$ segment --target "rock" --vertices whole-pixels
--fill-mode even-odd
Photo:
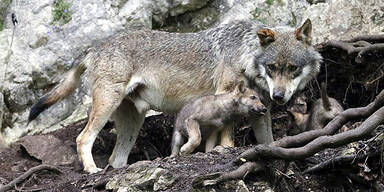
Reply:
[[[3,94],[0,92],[0,132],[1,130],[1,126],[3,122],[4,111],[5,107]]]
[[[63,142],[52,135],[36,135],[34,136],[26,136],[20,139],[19,143],[26,151],[29,155],[37,159],[41,160],[43,164],[58,165],[66,165],[73,164],[77,158],[77,154],[76,154],[75,150],[70,147]]]
[[[0,0],[0,31],[2,31],[4,27],[7,13],[9,5],[10,5],[12,1],[10,0]]]
[[[70,1],[70,6],[71,20],[67,23],[53,22],[53,16],[54,0],[32,0],[30,1],[18,1],[10,6],[7,14],[3,17],[10,18],[11,11],[17,15],[19,23],[14,32],[14,36],[12,40],[13,26],[9,18],[5,22],[5,28],[0,33],[0,46],[1,50],[0,55],[0,75],[2,82],[0,89],[4,96],[5,103],[9,108],[9,121],[1,133],[7,143],[14,142],[19,137],[27,132],[35,133],[52,131],[60,127],[59,122],[67,118],[72,121],[81,117],[86,117],[86,109],[90,106],[86,96],[90,94],[84,81],[79,89],[67,99],[57,104],[43,113],[37,120],[32,122],[27,126],[28,109],[45,93],[60,81],[61,77],[71,66],[74,59],[96,41],[103,39],[129,27],[136,28],[152,28],[152,20],[162,23],[170,15],[176,16],[187,11],[198,9],[205,5],[207,1],[199,0],[181,0],[170,2],[166,0],[135,0],[125,1],[117,0],[95,1]],[[4,8],[2,0],[0,9]],[[80,105],[82,109],[77,110]]]
[[[115,177],[106,184],[106,189],[119,189],[119,191],[160,191],[165,190],[175,182],[175,179],[171,173],[167,170],[159,167],[153,164],[149,161],[143,161],[130,165],[123,175],[119,175]]]

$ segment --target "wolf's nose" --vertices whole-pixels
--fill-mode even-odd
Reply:
[[[279,100],[283,100],[284,96],[284,92],[280,91],[274,91],[272,96],[274,100],[281,101]]]
[[[260,112],[265,113],[267,112],[267,108],[264,106],[260,108]]]

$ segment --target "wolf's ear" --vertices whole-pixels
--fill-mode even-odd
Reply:
[[[276,32],[270,29],[261,29],[257,31],[257,33],[259,40],[261,46],[265,46],[274,41],[275,41],[276,37],[274,36],[276,36]]]
[[[308,45],[311,45],[312,37],[312,25],[310,19],[307,19],[302,26],[297,29],[296,32],[296,39],[303,42]]]
[[[240,81],[240,83],[236,86],[235,91],[236,94],[243,94],[244,93],[246,88],[245,89],[244,81]]]

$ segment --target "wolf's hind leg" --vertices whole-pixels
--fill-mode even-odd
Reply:
[[[181,131],[175,130],[172,138],[172,142],[171,146],[172,148],[171,157],[174,157],[179,155],[180,150],[181,146],[185,143],[185,140],[180,132]]]
[[[119,85],[109,85],[107,86],[101,86],[93,90],[92,99],[93,99],[92,108],[90,115],[89,120],[86,126],[77,138],[76,140],[77,146],[77,150],[84,167],[84,170],[90,173],[96,173],[102,169],[97,168],[92,155],[92,150],[93,144],[97,136],[101,129],[102,129],[113,112],[118,106],[124,97],[122,93],[124,89]]]
[[[182,146],[180,152],[181,155],[185,155],[190,154],[200,145],[202,137],[201,139],[201,136],[200,127],[197,121],[191,119],[187,119],[185,125],[186,126],[188,133],[188,139],[187,143]]]
[[[133,102],[129,100],[124,99],[114,113],[113,112],[112,118],[115,123],[117,134],[117,138],[115,146],[112,154],[109,159],[109,163],[112,167],[117,168],[121,168],[127,164],[128,156],[131,150],[134,145],[145,118],[145,112],[141,113],[138,112]]]
[[[220,131],[216,130],[214,131],[213,131],[209,137],[207,139],[205,143],[205,152],[209,152],[210,151],[216,146],[219,132]]]

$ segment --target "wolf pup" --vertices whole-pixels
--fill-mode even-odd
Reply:
[[[197,98],[205,95],[225,93],[230,91],[235,82],[245,81],[245,85],[254,89],[259,93],[264,103],[269,110],[272,100],[279,104],[285,104],[296,91],[304,88],[307,83],[317,75],[320,66],[321,56],[311,45],[312,26],[310,20],[306,20],[302,26],[296,29],[285,27],[269,27],[250,20],[230,22],[207,30],[195,33],[172,33],[146,30],[140,31],[124,31],[89,49],[74,61],[74,68],[70,70],[64,80],[55,88],[41,98],[30,110],[29,121],[33,120],[43,111],[55,103],[72,93],[76,87],[82,74],[86,72],[91,90],[93,103],[88,123],[76,140],[78,153],[86,171],[92,173],[99,171],[94,162],[91,151],[94,142],[99,132],[111,116],[114,121],[117,133],[117,140],[109,162],[115,169],[126,165],[128,156],[135,142],[145,117],[146,111],[152,109],[168,113],[178,112],[185,104]],[[273,141],[270,111],[263,116],[250,120],[256,138],[259,143],[269,143]],[[232,126],[224,127],[220,140],[222,146],[234,146],[231,136]]]
[[[303,130],[300,131],[306,131],[324,128],[330,121],[342,112],[343,112],[343,108],[337,100],[328,96],[327,93],[327,88],[325,83],[321,83],[321,98],[315,101],[312,106],[310,114],[305,114],[298,112],[293,111],[289,111],[292,115],[294,119],[294,124]]]
[[[311,112],[309,115],[308,119],[307,130],[321,129],[325,127],[330,121],[342,112],[343,112],[343,108],[337,100],[328,96],[327,93],[327,87],[324,81],[321,85],[321,99],[318,99],[312,106]]]
[[[205,141],[205,153],[211,150],[216,146],[218,134],[224,126],[224,124],[232,123],[234,119],[239,116],[254,116],[263,115],[268,109],[262,104],[258,95],[254,90],[244,87],[244,83],[241,82],[232,92],[216,95],[205,96],[193,101],[182,108],[177,117],[172,140],[172,152],[171,156],[184,155],[191,153],[200,145],[201,141]]]

